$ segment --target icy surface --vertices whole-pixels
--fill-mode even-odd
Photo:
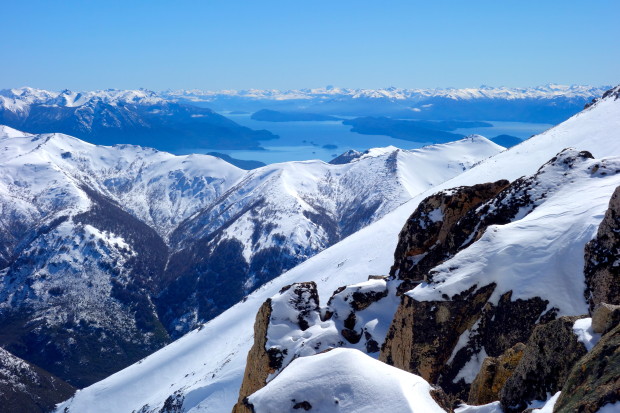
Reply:
[[[383,411],[401,412],[440,413],[444,412],[436,403],[430,395],[431,386],[422,378],[378,361],[357,350],[345,349],[335,349],[326,353],[294,360],[283,372],[266,386],[249,397],[249,402],[253,404],[255,413],[286,412],[295,413],[305,406],[310,406],[313,412],[366,412],[371,413]]]
[[[398,234],[406,220],[422,200],[438,190],[504,179],[514,180],[522,176],[534,174],[539,167],[565,148],[572,147],[591,151],[595,157],[608,156],[620,156],[620,101],[606,99],[559,125],[487,160],[442,184],[418,195],[379,221],[363,229],[284,274],[251,294],[246,301],[238,304],[215,319],[140,362],[81,391],[73,398],[60,406],[59,411],[68,406],[71,412],[91,411],[100,412],[130,412],[147,404],[153,409],[162,406],[165,399],[176,390],[182,389],[187,396],[184,406],[188,412],[229,412],[236,401],[244,370],[245,359],[253,341],[252,334],[255,315],[261,304],[268,298],[275,295],[282,286],[296,282],[316,280],[321,298],[328,296],[339,286],[364,282],[369,274],[387,274],[392,263]],[[584,214],[594,213],[598,220],[587,218],[594,226],[589,230],[594,231],[602,216],[600,209],[604,193],[599,193],[596,198],[597,205],[593,211],[584,210]],[[579,243],[588,237],[584,235],[579,238]],[[577,305],[581,310],[581,301]]]

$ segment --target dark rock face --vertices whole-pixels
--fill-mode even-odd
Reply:
[[[444,191],[423,200],[404,226],[399,235],[399,240],[394,255],[395,261],[390,271],[391,278],[404,281],[400,288],[401,292],[411,288],[416,283],[425,279],[431,269],[474,241],[476,237],[471,235],[473,231],[479,229],[468,221],[469,225],[460,225],[460,221],[468,212],[496,195],[508,186],[509,182],[502,180],[497,182],[457,188],[448,191]]]
[[[596,413],[601,407],[620,401],[620,325],[617,325],[614,329],[602,337],[595,347],[575,364],[567,378],[561,390],[562,392],[554,407],[554,412],[560,413],[579,412]]]
[[[482,364],[479,372],[471,386],[467,403],[471,405],[483,405],[498,400],[500,391],[503,387],[507,379],[511,376],[522,357],[526,346],[522,343],[518,343],[509,349],[499,357],[487,357]]]
[[[460,337],[466,330],[470,329],[479,317],[484,306],[494,290],[496,285],[492,284],[477,289],[473,288],[453,297],[449,301],[433,302],[435,301],[419,302],[406,295],[401,296],[401,303],[395,315],[380,354],[380,360],[394,366],[421,376],[431,383],[437,383]]]
[[[584,272],[587,286],[585,294],[590,306],[590,311],[603,302],[609,304],[620,305],[620,262],[618,258],[620,254],[620,186],[613,194],[603,220],[599,226],[597,236],[585,246],[585,263]]]
[[[67,383],[55,376],[18,358],[0,347],[0,406],[2,411],[18,413],[26,413],[47,412],[54,408],[55,404],[67,399],[77,390]]]
[[[526,345],[524,353],[513,374],[506,382],[500,393],[500,400],[505,411],[510,412],[520,412],[528,407],[527,403],[536,400],[545,400],[548,394],[553,394],[561,390],[567,379],[573,365],[587,353],[585,346],[579,342],[572,329],[575,321],[581,317],[565,317],[553,321],[536,327]]]

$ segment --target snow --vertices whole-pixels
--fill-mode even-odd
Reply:
[[[455,383],[462,379],[467,383],[472,383],[476,377],[481,367],[483,362],[487,356],[486,352],[484,348],[482,348],[481,351],[473,355],[462,368],[457,375],[453,380]],[[457,354],[454,351],[453,354]]]
[[[454,410],[455,413],[503,413],[503,410],[499,401],[498,401],[487,404],[478,406],[472,406],[465,404],[461,405]]]
[[[244,302],[239,303],[210,322],[143,360],[81,391],[72,399],[60,405],[58,411],[68,407],[70,412],[92,411],[97,412],[130,412],[147,404],[153,408],[162,406],[164,400],[176,390],[182,389],[189,395],[184,406],[187,412],[228,412],[236,402],[244,370],[246,355],[253,342],[252,333],[255,314],[262,303],[277,293],[282,286],[295,282],[316,281],[321,297],[329,297],[336,288],[365,281],[369,274],[387,274],[392,263],[398,235],[406,220],[424,198],[440,190],[502,179],[513,180],[522,176],[534,174],[539,167],[565,148],[571,146],[590,151],[596,156],[620,156],[620,101],[606,99],[561,124],[510,149],[502,152],[455,177],[418,195],[381,219],[313,257],[252,293]],[[604,177],[602,187],[597,183],[592,208],[582,208],[581,214],[587,217],[576,216],[580,226],[588,222],[593,225],[568,245],[576,252],[593,232],[601,219],[605,193],[611,190],[610,180]],[[563,198],[572,204],[576,201],[566,192],[559,191],[553,207],[538,215],[540,225],[545,214],[555,224],[566,224],[566,209],[558,202]],[[573,187],[588,195],[592,192],[580,179]],[[555,250],[553,255],[537,257],[543,262],[556,259]],[[530,230],[535,230],[536,219],[530,218]],[[583,303],[579,299],[576,306],[581,311]]]
[[[592,318],[584,318],[582,319],[576,320],[573,326],[573,331],[578,338],[578,341],[584,344],[588,352],[597,344],[600,339],[602,335],[598,333],[594,333],[592,329]]]
[[[474,285],[480,287],[497,283],[489,302],[497,304],[501,295],[512,290],[512,300],[525,299],[537,296],[549,301],[548,308],[557,308],[560,315],[575,315],[587,313],[587,305],[583,293],[584,288],[583,273],[584,262],[583,251],[585,244],[592,239],[607,208],[611,195],[620,184],[620,158],[577,160],[574,165],[566,166],[562,160],[576,155],[577,151],[567,151],[560,156],[556,163],[543,167],[537,179],[540,183],[529,193],[538,205],[532,212],[505,225],[490,226],[481,238],[469,247],[433,269],[433,282],[421,284],[408,294],[419,301],[443,300],[442,295],[446,294],[451,297]],[[592,172],[596,164],[607,172],[604,176]]]
[[[620,412],[620,402],[616,402],[614,403],[606,404],[599,409],[597,413],[616,413]]]
[[[532,409],[532,413],[553,413],[553,411],[555,404],[559,398],[561,394],[561,392],[557,392],[546,401],[542,401],[538,403],[533,403],[529,406],[534,408],[534,405],[539,404],[541,408],[537,408],[533,410]]]
[[[420,377],[387,365],[372,358],[357,350],[345,349],[335,349],[325,353],[296,359],[277,377],[266,386],[248,398],[256,413],[285,412],[297,412],[306,402],[310,405],[313,412],[370,412],[389,411],[398,412],[441,413],[445,412],[436,403],[430,395],[431,386]]]

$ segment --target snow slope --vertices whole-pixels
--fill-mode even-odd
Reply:
[[[184,219],[213,202],[241,178],[246,172],[218,158],[207,155],[176,156],[168,153],[132,145],[97,146],[67,135],[59,134],[32,135],[4,126],[0,126],[0,196],[6,209],[14,203],[16,210],[19,202],[31,203],[37,211],[32,211],[34,222],[53,211],[70,206],[76,210],[82,210],[89,205],[78,186],[85,184],[111,197],[137,217],[157,230],[164,238]]]
[[[275,295],[282,286],[295,282],[316,281],[321,299],[326,300],[337,287],[365,281],[369,274],[387,274],[392,262],[398,234],[403,224],[422,199],[441,189],[505,179],[513,180],[522,176],[534,174],[539,167],[565,148],[571,146],[592,152],[595,157],[620,156],[620,101],[613,94],[595,105],[557,126],[487,160],[458,176],[418,195],[395,211],[312,258],[257,290],[246,299],[207,324],[138,363],[81,391],[72,399],[59,406],[59,412],[66,407],[71,411],[78,412],[88,408],[97,412],[128,412],[148,405],[147,411],[162,406],[165,399],[179,389],[185,396],[184,408],[190,412],[229,412],[236,400],[244,369],[245,358],[252,343],[252,325],[259,306],[268,298]],[[588,213],[600,220],[606,207],[603,203],[604,190],[597,195],[597,202]]]

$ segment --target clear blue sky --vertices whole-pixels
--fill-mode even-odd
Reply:
[[[51,89],[147,88],[157,90],[172,88],[226,89],[319,87],[330,84],[345,87],[474,87],[484,84],[495,86],[531,86],[549,83],[603,85],[620,83],[620,0],[467,0],[393,0],[357,1],[341,0],[278,1],[234,0],[171,1],[143,0],[62,0],[58,1],[0,0],[3,25],[1,40],[0,88],[30,86]]]

